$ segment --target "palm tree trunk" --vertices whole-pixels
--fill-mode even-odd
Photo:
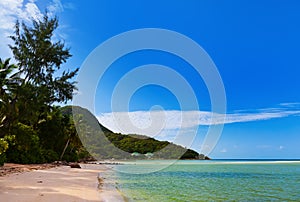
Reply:
[[[70,140],[70,138],[69,138],[66,144],[60,157],[60,159],[61,161],[67,148],[69,144]]]

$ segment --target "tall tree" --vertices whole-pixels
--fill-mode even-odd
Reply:
[[[32,24],[16,23],[14,33],[10,38],[14,41],[10,46],[17,64],[12,66],[9,62],[9,59],[5,61],[0,60],[0,166],[6,158],[9,162],[28,163],[34,163],[58,160],[60,154],[62,159],[76,160],[78,155],[77,153],[82,147],[81,143],[76,135],[76,131],[74,126],[69,117],[63,116],[58,107],[54,107],[56,103],[65,103],[73,97],[73,93],[76,88],[75,83],[72,79],[78,71],[78,68],[73,71],[64,71],[60,74],[60,68],[71,56],[69,50],[62,41],[58,40],[54,41],[55,31],[58,26],[58,21],[57,17],[51,18],[46,14],[39,20],[33,20]]]
[[[71,55],[69,50],[61,40],[54,41],[54,33],[58,25],[58,17],[50,18],[46,13],[41,20],[33,20],[32,25],[16,22],[14,35],[9,37],[13,40],[13,44],[9,46],[12,51],[20,72],[24,79],[18,92],[13,101],[22,100],[19,104],[20,114],[20,118],[24,117],[24,120],[28,120],[27,116],[41,116],[42,112],[48,112],[53,104],[54,103],[65,103],[73,97],[73,91],[76,89],[75,82],[71,79],[77,74],[78,68],[73,71],[63,71],[61,75],[57,77],[58,71]],[[36,124],[39,118],[35,118],[34,124]],[[35,103],[34,108],[31,104]]]
[[[21,27],[18,21],[15,26],[15,34],[9,37],[14,41],[14,45],[9,45],[13,53],[20,71],[25,77],[24,81],[39,86],[46,86],[51,93],[51,96],[48,101],[49,103],[58,102],[65,102],[72,98],[72,94],[75,87],[74,82],[68,81],[77,73],[78,69],[74,71],[68,72],[64,71],[60,77],[54,78],[54,73],[60,69],[61,65],[67,61],[67,59],[71,57],[69,50],[62,41],[54,41],[53,38],[55,29],[58,27],[58,19],[55,17],[50,19],[46,13],[41,20],[33,20],[33,26],[31,27],[22,22]]]

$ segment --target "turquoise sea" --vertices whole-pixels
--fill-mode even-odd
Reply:
[[[116,166],[115,168],[121,170],[126,171],[138,169],[154,169],[166,164],[166,168],[155,172],[143,174],[138,174],[115,172],[116,187],[128,198],[128,201],[151,201],[155,202],[182,201],[186,201],[190,202],[195,201],[300,201],[300,161],[269,161],[253,160],[249,161],[241,160],[218,160],[204,161],[186,160],[178,161],[170,166],[168,161],[139,161]]]

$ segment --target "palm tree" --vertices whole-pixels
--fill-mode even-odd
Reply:
[[[6,134],[1,134],[1,132],[3,133],[8,132],[4,129],[8,129],[14,116],[16,115],[16,111],[15,106],[13,101],[15,98],[15,93],[21,81],[20,74],[19,72],[13,72],[18,68],[14,65],[9,63],[10,59],[6,59],[5,61],[2,61],[0,57],[0,130],[1,128],[0,137],[4,136]]]

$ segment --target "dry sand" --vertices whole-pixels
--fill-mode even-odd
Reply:
[[[27,165],[22,164],[6,163],[5,162],[4,166],[0,166],[0,177],[6,175],[8,175],[14,173],[19,173],[27,171],[36,170],[48,169],[59,166],[57,165],[59,164],[48,164],[50,163],[42,164],[25,164]]]
[[[103,186],[98,187],[98,173],[108,172],[109,172],[107,167],[103,165],[97,165],[81,164],[82,169],[71,168],[68,166],[61,166],[53,168],[41,170],[34,170],[29,172],[15,173],[0,177],[0,201],[7,202],[49,202],[70,202],[85,201],[89,202],[96,201],[110,201],[115,202],[120,201],[124,201],[123,197],[114,186],[104,186],[108,179],[104,179]]]

